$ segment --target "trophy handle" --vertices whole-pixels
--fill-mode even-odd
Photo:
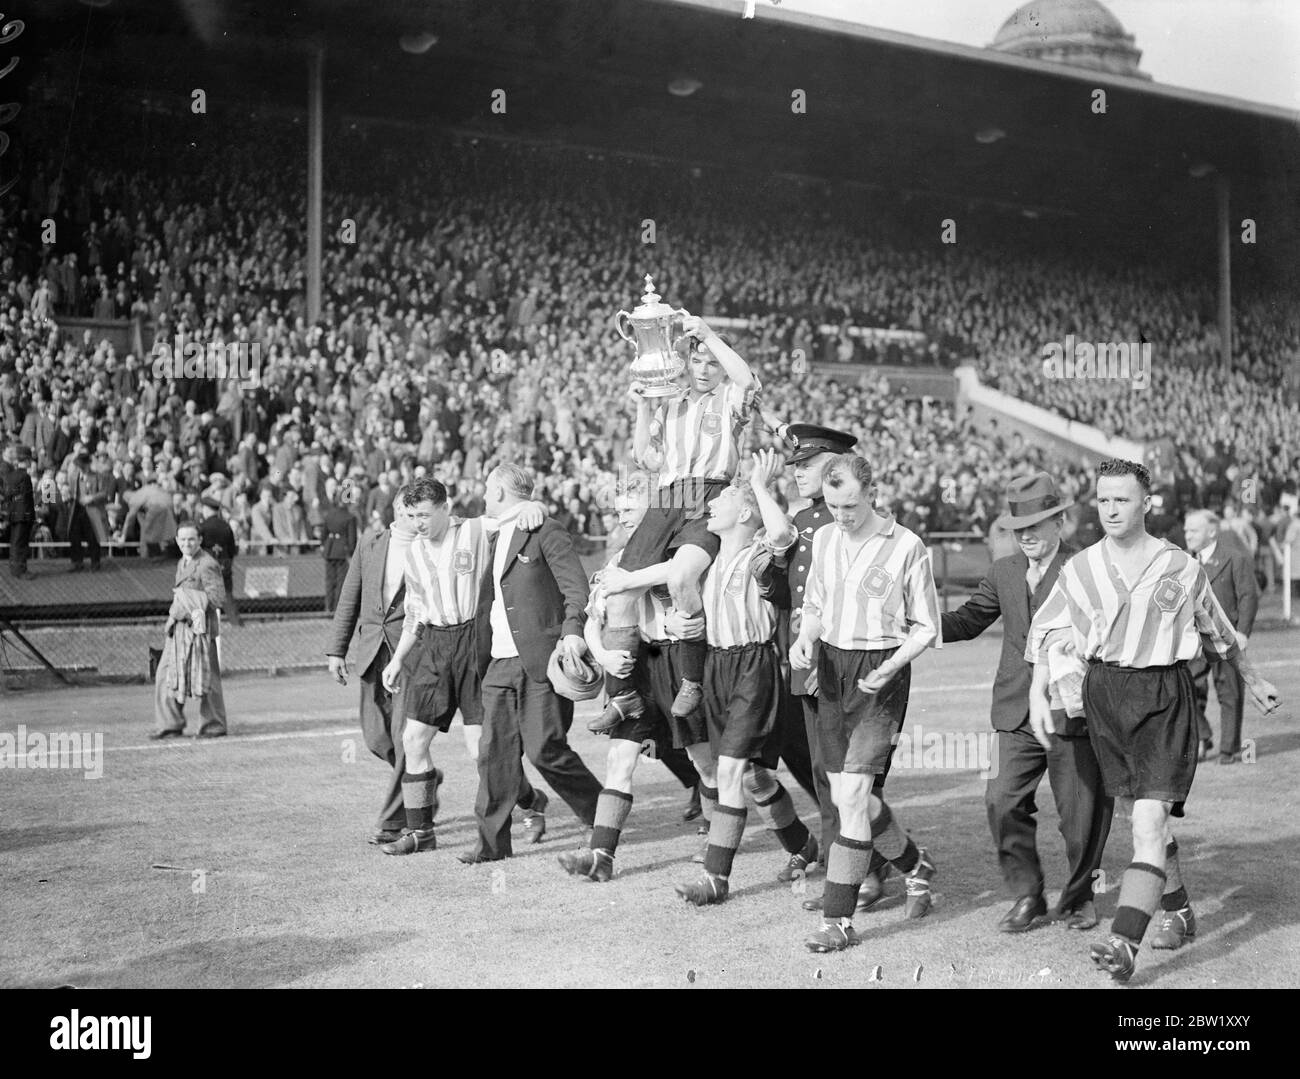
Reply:
[[[614,317],[615,327],[620,336],[627,341],[635,344],[635,338],[628,332],[624,328],[624,319],[630,324],[630,313],[621,309]]]

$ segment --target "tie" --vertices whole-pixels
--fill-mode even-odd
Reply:
[[[1041,563],[1030,561],[1027,575],[1027,580],[1029,591],[1031,595],[1035,592],[1044,574]]]

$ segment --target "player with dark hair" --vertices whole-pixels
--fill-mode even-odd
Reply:
[[[401,638],[382,674],[383,686],[396,695],[408,655],[414,651],[400,699],[405,713],[402,740],[406,763],[401,786],[407,824],[400,838],[381,847],[385,854],[404,855],[437,848],[434,830],[440,772],[434,767],[430,750],[436,731],[447,731],[458,708],[466,725],[483,723],[475,627],[483,576],[488,570],[488,536],[500,523],[486,518],[458,519],[451,517],[445,486],[437,480],[421,479],[409,485],[402,496],[410,522],[418,534],[407,553],[405,567],[405,615]],[[537,528],[543,516],[538,504],[524,502],[520,507],[520,527]]]
[[[1276,689],[1255,671],[1211,588],[1203,566],[1195,557],[1146,531],[1145,516],[1151,506],[1151,477],[1143,465],[1113,458],[1099,465],[1096,497],[1105,537],[1066,562],[1050,595],[1032,621],[1025,658],[1036,665],[1030,693],[1030,719],[1036,738],[1047,748],[1055,728],[1050,706],[1047,652],[1056,634],[1069,635],[1088,666],[1081,694],[1106,793],[1130,803],[1134,854],[1123,878],[1109,941],[1091,946],[1092,961],[1121,983],[1133,976],[1137,952],[1153,914],[1160,908],[1164,917],[1152,947],[1176,948],[1195,935],[1195,921],[1182,876],[1170,818],[1182,816],[1199,757],[1195,694],[1187,663],[1201,654],[1233,664],[1260,710],[1267,715],[1278,706]]]
[[[759,383],[744,360],[699,317],[686,316],[682,330],[697,341],[689,360],[689,385],[681,396],[660,401],[661,412],[633,386],[637,407],[633,454],[638,466],[657,473],[659,483],[646,514],[624,550],[620,566],[607,571],[602,585],[607,598],[607,623],[601,637],[606,651],[629,651],[635,664],[641,653],[637,591],[666,585],[674,608],[689,617],[701,611],[700,580],[718,552],[718,539],[706,529],[707,505],[730,483],[740,466],[741,434],[748,422]],[[627,676],[606,675],[609,704],[588,728],[600,734],[641,715],[645,706],[631,671]],[[699,709],[706,644],[701,640],[681,643],[681,682],[671,711],[680,719]]]
[[[905,834],[883,798],[873,792],[873,778],[883,772],[892,753],[894,737],[904,721],[910,689],[910,662],[930,646],[939,647],[939,611],[929,552],[922,541],[907,528],[874,512],[876,489],[870,465],[861,457],[847,453],[832,460],[824,476],[824,499],[837,527],[815,533],[800,630],[789,654],[792,669],[807,670],[816,654],[820,700],[817,733],[834,803],[839,811],[840,830],[828,854],[822,926],[805,941],[810,951],[838,951],[858,942],[851,923],[860,887],[867,875],[875,848],[905,874],[907,895],[904,911],[909,918],[923,917],[931,908],[930,882],[936,870],[930,856]]]

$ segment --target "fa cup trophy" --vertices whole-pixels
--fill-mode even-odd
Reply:
[[[615,317],[615,326],[621,336],[634,345],[637,355],[630,368],[633,379],[641,384],[643,396],[649,398],[677,396],[681,391],[680,379],[685,369],[685,361],[676,348],[686,335],[674,332],[674,324],[680,331],[680,320],[690,312],[670,307],[655,293],[651,276],[645,276],[646,290],[641,302],[632,312],[619,311]],[[632,329],[630,334],[625,327],[625,322]]]

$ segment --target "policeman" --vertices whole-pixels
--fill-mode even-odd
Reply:
[[[325,604],[327,613],[332,614],[335,610],[352,555],[358,544],[358,528],[356,518],[352,512],[331,497],[322,520],[323,526],[322,553],[325,560],[326,574]],[[333,492],[329,490],[333,480],[327,486],[327,496]]]
[[[233,587],[233,558],[237,550],[237,543],[232,529],[221,514],[221,503],[213,497],[204,497],[201,501],[201,519],[197,528],[201,548],[212,556],[220,567],[225,593],[224,613],[232,625],[239,626],[241,621]]]

